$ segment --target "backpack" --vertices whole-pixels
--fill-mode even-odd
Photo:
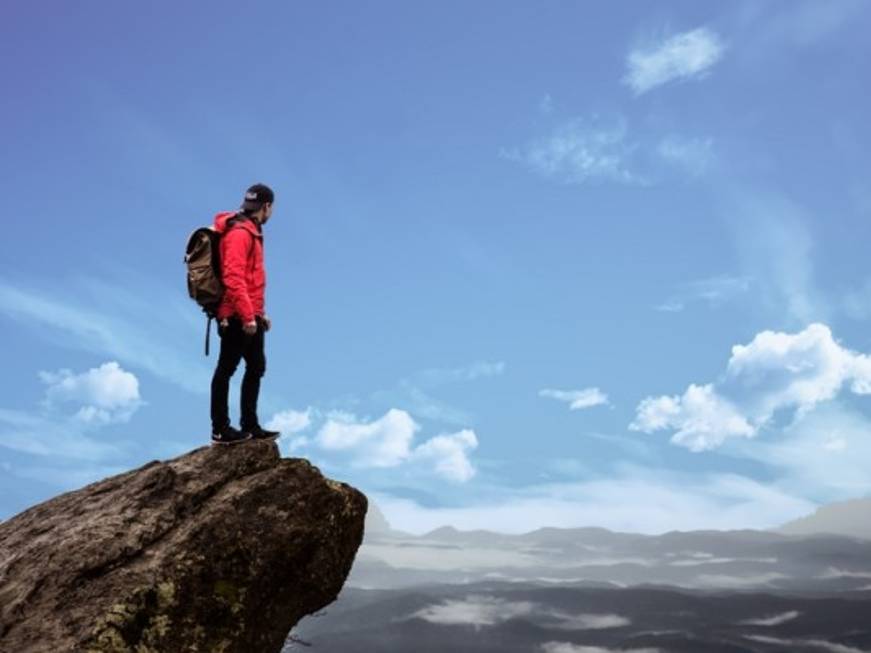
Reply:
[[[205,355],[209,356],[209,341],[211,320],[215,319],[225,290],[221,277],[220,246],[222,235],[227,233],[240,219],[238,215],[227,221],[223,234],[210,227],[202,227],[193,231],[188,240],[184,261],[187,267],[187,283],[189,295],[200,306],[207,317],[205,344]]]

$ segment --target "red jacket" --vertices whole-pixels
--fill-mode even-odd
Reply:
[[[236,315],[245,323],[254,321],[255,317],[265,315],[264,294],[266,282],[263,254],[263,239],[259,225],[249,219],[238,219],[228,230],[226,224],[237,212],[221,212],[215,216],[214,229],[223,235],[220,242],[220,258],[225,292],[216,316],[221,319]]]

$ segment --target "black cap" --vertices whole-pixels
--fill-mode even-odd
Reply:
[[[253,185],[246,191],[241,208],[247,211],[256,211],[260,209],[263,204],[274,202],[274,193],[267,185],[258,183]]]

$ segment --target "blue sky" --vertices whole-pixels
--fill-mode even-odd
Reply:
[[[1,187],[7,208],[0,248],[0,318],[5,356],[0,392],[0,519],[57,493],[152,460],[180,454],[208,442],[208,385],[215,358],[202,356],[204,320],[186,293],[182,253],[187,235],[222,210],[235,209],[249,183],[263,181],[276,189],[275,215],[266,227],[267,310],[273,319],[260,407],[262,421],[283,428],[282,452],[309,458],[327,474],[362,488],[395,526],[419,533],[442,524],[518,532],[542,526],[599,526],[628,531],[775,526],[825,503],[871,493],[871,301],[871,131],[867,71],[871,10],[865,2],[631,3],[188,3],[163,9],[106,2],[50,3],[4,10]],[[230,412],[238,419],[236,377]]]

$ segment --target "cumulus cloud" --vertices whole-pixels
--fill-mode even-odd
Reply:
[[[328,451],[355,451],[358,455],[358,461],[362,466],[389,467],[397,465],[409,457],[410,445],[416,431],[420,428],[406,411],[391,409],[382,417],[371,422],[359,422],[353,415],[345,413],[334,413],[321,428],[315,440],[321,448]]]
[[[53,405],[60,403],[74,403],[81,404],[75,417],[83,422],[105,424],[121,421],[127,421],[142,404],[139,392],[139,381],[133,373],[123,370],[117,362],[111,361],[100,366],[76,375],[70,369],[62,369],[56,372],[41,371],[38,376],[46,385],[46,404]]]
[[[539,396],[551,398],[568,403],[570,410],[579,410],[602,405],[608,405],[608,396],[596,387],[592,387],[581,390],[564,391],[552,389],[544,389],[539,392]]]
[[[311,408],[307,408],[304,412],[290,409],[276,413],[266,424],[266,428],[272,430],[277,430],[284,434],[294,434],[306,430],[311,424]]]
[[[578,118],[557,127],[549,136],[533,142],[525,148],[503,151],[502,155],[508,159],[520,162],[543,177],[569,184],[581,185],[592,182],[614,182],[626,184],[647,184],[646,179],[630,170],[629,165],[635,146],[627,141],[627,127],[622,121],[611,125],[598,124],[598,121],[588,121]]]
[[[433,437],[416,448],[412,454],[412,458],[420,460],[432,461],[437,474],[451,481],[462,482],[470,480],[475,474],[475,470],[468,457],[469,452],[477,447],[478,443],[475,433],[471,430],[466,429],[457,433],[440,435]]]
[[[649,397],[640,402],[630,429],[650,433],[661,430],[674,430],[671,441],[695,451],[715,448],[731,437],[753,437],[780,411],[792,411],[794,418],[800,418],[820,403],[833,399],[845,388],[856,394],[871,394],[871,357],[845,348],[835,341],[829,327],[815,322],[799,333],[761,332],[748,344],[734,346],[724,375],[718,382],[701,385],[691,384],[682,395]]]
[[[308,437],[298,434],[311,427],[313,409],[309,407],[303,411],[288,409],[274,414],[265,424],[266,429],[279,431],[281,435],[281,442],[286,448],[288,452],[292,453],[308,445],[311,441]]]
[[[714,448],[723,442],[726,438],[738,436],[751,437],[756,434],[756,428],[750,424],[734,405],[716,394],[713,385],[697,386],[692,383],[682,396],[665,396],[645,398],[638,406],[636,419],[630,424],[629,429],[650,433],[665,429],[673,429],[672,442],[696,451]]]
[[[638,95],[669,82],[702,78],[707,75],[711,67],[721,59],[726,47],[721,38],[709,28],[698,28],[693,30],[675,35],[646,47],[632,50],[627,57],[627,71],[623,80]]]
[[[391,409],[380,418],[370,421],[358,419],[354,414],[339,412],[330,413],[311,443],[323,452],[344,455],[353,466],[361,468],[387,468],[409,463],[420,463],[428,465],[436,475],[453,482],[466,482],[474,476],[475,471],[468,454],[479,445],[474,431],[467,429],[454,433],[437,435],[416,446],[412,446],[415,435],[421,428],[407,411]],[[308,440],[298,443],[299,447],[309,444]]]

